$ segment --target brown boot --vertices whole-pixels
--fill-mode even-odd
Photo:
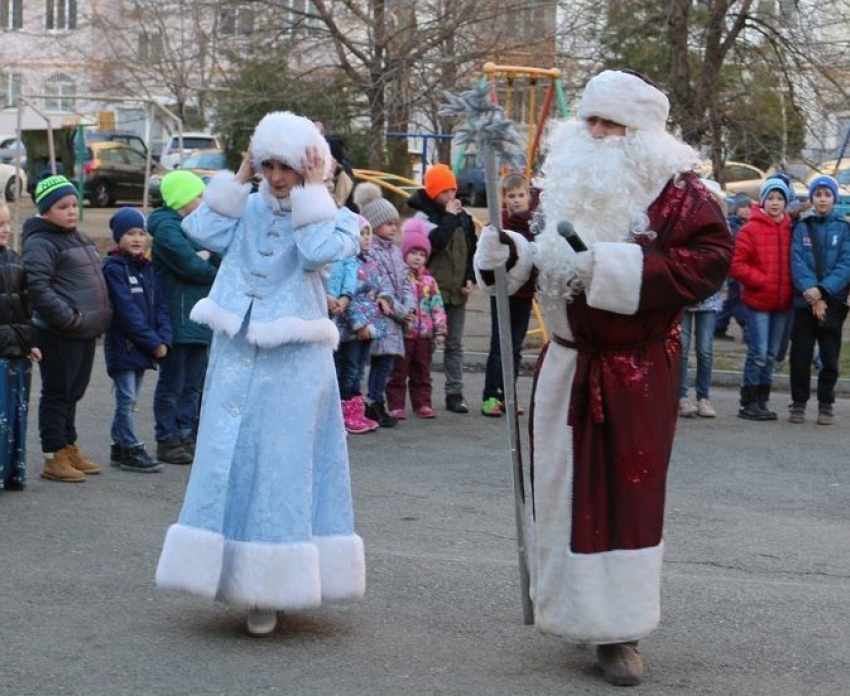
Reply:
[[[644,672],[643,663],[638,648],[638,643],[636,641],[616,644],[597,645],[597,660],[602,670],[604,681],[617,686],[633,686],[641,683]]]
[[[41,476],[46,479],[63,482],[84,482],[86,478],[84,474],[72,466],[68,454],[66,447],[54,453],[52,457],[45,458]]]
[[[84,458],[76,444],[66,445],[64,449],[68,456],[71,466],[86,475],[100,474],[101,470],[100,466]]]

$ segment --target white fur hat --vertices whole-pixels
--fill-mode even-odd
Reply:
[[[578,106],[578,115],[582,120],[595,116],[609,120],[633,129],[654,132],[664,132],[669,111],[669,100],[663,92],[636,75],[621,71],[607,70],[597,75],[588,82]]]
[[[288,112],[273,112],[264,116],[256,127],[251,142],[251,154],[254,167],[259,172],[262,166],[262,162],[271,159],[280,161],[296,170],[300,175],[302,171],[302,162],[308,146],[314,146],[324,158],[326,173],[330,173],[334,167],[328,143],[311,120]]]

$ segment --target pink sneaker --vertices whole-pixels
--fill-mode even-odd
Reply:
[[[419,417],[427,419],[431,419],[436,417],[436,411],[430,406],[423,406],[416,411],[416,413]]]
[[[389,411],[389,415],[394,418],[398,420],[406,420],[407,416],[406,412],[403,408],[401,409],[394,409]]]

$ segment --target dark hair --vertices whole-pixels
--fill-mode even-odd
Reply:
[[[528,180],[522,172],[510,172],[504,176],[501,183],[501,187],[503,191],[518,188],[525,188],[529,186]]]

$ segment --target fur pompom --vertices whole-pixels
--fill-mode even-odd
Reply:
[[[383,197],[380,187],[376,184],[372,182],[362,182],[355,188],[353,196],[354,203],[361,209],[373,201]]]

